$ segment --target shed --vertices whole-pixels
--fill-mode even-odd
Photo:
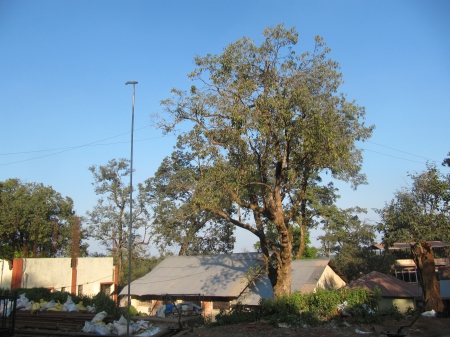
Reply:
[[[417,308],[417,302],[422,299],[422,290],[418,285],[405,282],[394,277],[375,271],[374,271],[346,285],[346,289],[354,289],[358,287],[373,290],[377,287],[380,289],[382,298],[380,305],[380,309],[388,309],[394,305],[397,306],[400,312],[405,312],[409,307],[415,309]]]

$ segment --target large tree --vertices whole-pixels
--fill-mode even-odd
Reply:
[[[297,55],[293,48],[299,39],[295,28],[287,29],[282,25],[265,29],[263,43],[257,47],[250,38],[244,38],[227,46],[221,54],[195,58],[196,69],[188,76],[195,82],[189,93],[173,89],[173,97],[162,102],[171,118],[159,120],[160,126],[167,132],[173,131],[175,126],[182,121],[189,121],[193,128],[187,135],[184,145],[186,149],[195,150],[207,163],[196,182],[194,203],[203,210],[213,213],[227,221],[252,233],[259,239],[262,251],[266,259],[267,271],[276,296],[291,293],[292,225],[299,218],[302,225],[308,222],[306,189],[326,170],[333,178],[351,182],[354,186],[365,182],[365,177],[359,173],[362,161],[361,151],[354,144],[370,137],[373,128],[363,125],[364,109],[337,92],[342,80],[338,63],[328,58],[329,49],[320,37],[316,37],[314,51]],[[267,225],[275,226],[278,237],[276,243],[266,235]],[[235,206],[228,209],[221,207],[228,202]],[[204,142],[198,143],[197,138],[202,138]]]
[[[38,183],[24,183],[17,179],[9,179],[0,183],[0,257],[12,262],[15,257],[45,257],[70,256],[72,240],[72,233],[74,222],[73,202],[71,198],[62,196],[51,187]],[[81,248],[81,254],[86,254],[86,245],[79,241]],[[80,237],[83,239],[83,230]]]
[[[181,136],[176,149],[170,157],[165,158],[153,177],[145,180],[147,199],[152,201],[153,217],[152,229],[154,240],[162,254],[170,253],[174,248],[178,250],[178,255],[186,255],[227,253],[233,250],[235,239],[233,235],[234,225],[210,211],[201,209],[197,204],[193,202],[197,180],[201,177],[201,170],[205,165],[201,157],[192,152],[184,151],[182,145],[183,139]],[[231,203],[227,204],[224,208],[230,207]]]
[[[394,198],[382,208],[378,210],[381,220],[377,229],[384,234],[383,242],[388,248],[395,242],[411,242],[411,251],[417,267],[419,282],[423,290],[424,299],[427,303],[426,309],[440,311],[444,309],[435,275],[435,269],[434,254],[431,246],[427,241],[437,240],[449,242],[450,236],[450,177],[442,175],[435,166],[429,165],[425,172],[410,175],[413,182],[411,187],[396,192]]]
[[[89,170],[93,173],[94,179],[95,193],[100,196],[97,204],[92,211],[87,212],[89,219],[89,226],[88,228],[90,236],[95,239],[110,252],[115,259],[115,262],[119,268],[119,276],[122,284],[124,275],[124,267],[129,258],[137,257],[139,256],[128,256],[127,249],[131,227],[133,228],[132,237],[132,241],[133,253],[140,256],[140,251],[137,247],[144,247],[148,246],[150,239],[149,235],[150,229],[150,214],[148,208],[148,202],[142,185],[138,183],[138,189],[133,198],[133,212],[132,225],[130,228],[130,215],[129,211],[130,203],[130,192],[129,177],[130,173],[129,160],[125,159],[116,160],[112,159],[105,165],[89,167]]]

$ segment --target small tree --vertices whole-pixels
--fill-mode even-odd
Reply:
[[[93,166],[88,169],[94,174],[94,184],[96,194],[100,196],[97,204],[92,211],[88,212],[89,220],[89,233],[91,237],[97,240],[112,254],[119,269],[119,276],[122,281],[124,273],[124,267],[126,260],[131,258],[127,252],[128,243],[131,228],[129,215],[130,189],[128,177],[130,173],[129,160],[125,159],[111,159],[106,166]],[[136,246],[147,246],[150,241],[148,234],[150,230],[150,215],[147,207],[149,202],[146,199],[143,186],[139,184],[137,196],[133,200],[133,217],[132,221],[133,233],[133,252],[137,252]]]
[[[381,220],[377,229],[384,234],[383,241],[388,248],[395,242],[410,242],[412,254],[417,267],[419,282],[422,288],[427,310],[443,311],[444,307],[441,298],[437,281],[435,275],[435,268],[434,255],[431,245],[426,241],[439,240],[448,242],[450,238],[450,224],[449,220],[450,210],[449,206],[450,198],[450,188],[449,177],[442,175],[434,165],[429,165],[427,170],[419,174],[410,175],[413,181],[412,187],[396,192],[394,199],[383,208],[378,210]]]

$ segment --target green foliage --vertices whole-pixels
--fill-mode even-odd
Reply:
[[[130,215],[129,211],[130,199],[130,190],[129,181],[130,169],[129,160],[125,159],[117,160],[113,159],[103,166],[93,166],[89,168],[94,177],[95,193],[100,196],[97,204],[92,211],[88,212],[89,220],[89,225],[88,230],[91,237],[97,240],[110,252],[119,268],[120,283],[124,281],[124,266],[128,257],[128,245],[130,229]],[[150,226],[150,214],[148,209],[149,203],[143,190],[143,186],[139,183],[138,192],[133,199],[133,216],[132,223],[134,236],[133,237],[133,256],[141,257],[142,251],[145,256],[145,248],[149,243],[148,233]]]
[[[329,172],[333,178],[351,183],[354,187],[366,181],[361,172],[362,152],[354,143],[370,138],[374,126],[364,125],[365,111],[353,101],[347,101],[345,94],[338,93],[339,87],[343,82],[338,63],[329,58],[329,50],[321,37],[316,37],[314,51],[297,54],[294,48],[298,41],[298,34],[295,28],[288,29],[282,24],[263,30],[264,42],[256,46],[250,38],[243,38],[225,47],[221,55],[195,56],[196,69],[187,76],[195,82],[190,92],[173,89],[171,98],[162,102],[167,113],[165,117],[159,116],[156,122],[164,132],[172,132],[179,123],[187,121],[192,128],[179,137],[178,151],[188,161],[182,165],[187,168],[183,175],[191,183],[184,192],[190,195],[191,204],[202,211],[211,213],[229,223],[249,231],[257,237],[267,261],[271,258],[279,263],[268,264],[269,274],[276,296],[284,294],[290,290],[290,279],[282,272],[290,269],[292,258],[292,227],[295,223],[305,229],[317,214],[312,206],[312,199],[320,199],[314,186],[322,187],[320,175]],[[268,225],[276,228],[276,241],[271,240],[267,232]],[[174,198],[175,204],[181,207],[182,200]]]
[[[0,183],[0,258],[11,261],[16,257],[46,257],[69,256],[71,250],[72,230],[74,219],[73,200],[68,197],[63,197],[49,186],[36,183],[24,183],[17,179],[9,179]],[[86,254],[86,245],[80,244],[81,255]],[[81,230],[81,239],[85,237],[85,232]]]
[[[161,254],[164,255],[178,248],[178,255],[217,254],[232,252],[235,240],[233,233],[234,226],[212,212],[200,209],[193,199],[195,192],[194,188],[198,179],[197,173],[202,165],[202,158],[194,158],[193,154],[180,151],[183,146],[180,138],[177,144],[178,149],[169,157],[165,158],[153,177],[146,180],[146,188],[147,198],[153,202],[154,219],[152,224],[154,240]],[[224,204],[224,208],[229,210],[230,205]]]
[[[371,291],[360,288],[353,290],[323,290],[319,289],[315,292],[308,294],[304,294],[297,292],[290,295],[282,296],[276,299],[262,300],[259,307],[251,308],[238,304],[232,308],[229,312],[221,311],[216,318],[217,324],[230,324],[242,322],[250,322],[264,319],[270,322],[275,326],[279,323],[287,323],[295,325],[306,324],[313,326],[338,317],[338,306],[347,301],[346,312],[352,315],[356,322],[380,322],[387,313],[386,311],[378,311],[379,303],[381,299],[381,294],[379,290]]]
[[[377,210],[381,220],[377,227],[378,231],[382,232],[384,237],[383,239],[384,243],[390,246],[395,242],[410,242],[412,241],[421,242],[425,240],[437,240],[446,242],[450,242],[450,175],[443,175],[434,165],[428,165],[427,171],[417,174],[409,174],[413,182],[411,188],[401,190],[396,192],[394,198],[381,209]]]
[[[104,292],[100,292],[92,298],[92,302],[95,306],[97,312],[105,311],[105,312],[116,317],[119,316],[119,311],[117,306],[113,299],[109,296],[103,293]]]

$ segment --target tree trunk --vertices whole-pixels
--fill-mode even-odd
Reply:
[[[302,217],[302,219],[297,219],[297,221],[300,225],[300,230],[301,232],[299,240],[299,248],[296,257],[296,259],[301,259],[306,247],[306,218]]]
[[[423,299],[425,303],[425,310],[429,311],[433,309],[437,312],[444,312],[444,305],[442,301],[438,282],[435,273],[435,269],[434,254],[431,246],[428,242],[424,241],[423,242],[414,244],[411,245],[411,251],[413,255],[414,261],[417,267],[417,271],[419,282],[422,288],[423,294]]]
[[[277,276],[276,284],[273,286],[274,296],[275,298],[290,294],[291,292],[292,275],[291,274],[291,264],[293,256],[292,253],[292,235],[287,228],[284,223],[284,219],[279,219],[280,223],[277,225],[279,234],[280,242],[280,246],[279,251],[275,253],[278,263],[276,264],[277,270],[276,272]]]

